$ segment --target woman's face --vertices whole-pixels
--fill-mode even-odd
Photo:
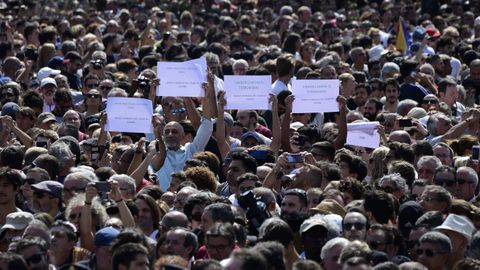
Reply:
[[[80,219],[81,215],[82,207],[80,204],[72,209],[68,217],[67,216],[68,221],[75,225],[75,226],[78,232],[81,228],[80,225]]]

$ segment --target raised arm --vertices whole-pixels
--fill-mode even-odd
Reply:
[[[148,151],[147,155],[143,161],[140,164],[130,175],[135,181],[137,186],[140,185],[147,170],[149,165],[152,163],[153,158],[157,155],[156,146],[157,142],[159,141],[155,140],[151,142],[150,143],[148,147]]]
[[[193,101],[192,98],[188,97],[183,97],[183,101],[186,108],[187,116],[188,118],[191,122],[195,129],[196,130],[198,130],[199,126],[200,126],[201,116],[198,110],[197,110]]]
[[[217,108],[216,104],[217,102],[215,92],[215,76],[211,71],[209,68],[207,71],[207,79],[209,90],[214,95],[210,95],[208,98],[210,101],[212,105],[211,109],[212,109],[211,113],[213,118],[213,115],[217,115]],[[204,97],[207,98],[207,96]]]
[[[160,80],[156,78],[157,79],[152,80],[152,81],[150,84],[150,89],[148,99],[149,99],[153,102],[152,103],[153,110],[155,110],[157,98],[156,97],[156,90],[157,88],[160,84]]]
[[[9,116],[3,116],[1,119],[3,124],[11,130],[16,136],[19,140],[26,148],[27,149],[34,145],[33,144],[33,139],[26,133],[19,129],[15,121]]]
[[[108,180],[111,186],[111,192],[108,193],[109,198],[116,202],[119,211],[119,215],[125,228],[131,227],[135,227],[135,221],[121,194],[118,182],[114,180]]]
[[[84,206],[81,211],[80,224],[82,230],[80,230],[80,243],[81,247],[93,252],[94,252],[95,248],[94,239],[94,234],[91,229],[92,225],[92,216],[91,211],[92,203],[93,199],[97,196],[97,190],[94,183],[87,184],[85,191],[85,199]]]
[[[216,122],[216,128],[215,135],[220,152],[222,159],[224,159],[230,150],[230,146],[227,140],[228,136],[227,137],[226,132],[224,118],[224,108],[226,104],[225,96],[224,98],[225,93],[224,91],[220,91],[219,93],[217,121]]]
[[[145,139],[146,138],[142,138],[137,142],[136,146],[136,150],[133,158],[128,168],[127,173],[129,175],[133,173],[135,169],[137,169],[141,163],[142,161],[144,151]]]
[[[270,94],[270,98],[269,100],[272,104],[272,140],[270,146],[271,150],[275,153],[275,156],[278,156],[279,150],[281,145],[282,131],[281,133],[280,121],[278,113],[278,102],[277,98],[274,94]]]
[[[339,149],[345,146],[347,135],[347,122],[346,118],[347,112],[346,99],[345,97],[341,95],[337,97],[337,101],[339,106],[339,116],[337,124],[338,126],[338,134],[334,141],[334,143],[335,149]]]
[[[157,171],[163,166],[166,156],[166,148],[165,144],[163,140],[163,132],[164,124],[161,120],[160,117],[162,116],[154,116],[153,123],[154,133],[157,141],[156,146],[159,149],[156,149],[156,153],[152,159],[151,164],[152,168],[156,171]]]
[[[293,95],[289,95],[285,100],[285,110],[284,117],[282,122],[281,131],[281,145],[282,149],[286,152],[291,152],[289,133],[290,129],[291,114],[292,110],[292,105],[294,100],[294,96]]]

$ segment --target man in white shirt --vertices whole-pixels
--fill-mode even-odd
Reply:
[[[294,57],[290,54],[284,54],[277,58],[276,63],[276,70],[278,78],[272,85],[272,93],[276,95],[282,91],[287,90],[291,91],[291,85],[290,81],[294,74],[295,67],[294,64]]]

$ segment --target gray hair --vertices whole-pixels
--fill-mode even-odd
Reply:
[[[420,237],[419,242],[422,243],[428,243],[432,244],[437,245],[440,251],[443,252],[450,254],[452,253],[452,245],[450,240],[447,236],[442,233],[434,231],[431,231],[426,233]]]
[[[428,118],[427,125],[427,129],[430,134],[434,136],[437,136],[442,134],[437,134],[437,128],[439,120],[439,118],[443,117],[445,118],[449,118],[447,115],[441,112],[439,112],[432,115]]]
[[[421,264],[417,262],[406,262],[404,263],[403,263],[399,266],[400,270],[428,270],[428,268],[427,268]]]
[[[116,87],[114,88],[112,88],[108,94],[107,97],[128,97],[128,96],[127,92],[124,89]]]
[[[92,200],[91,209],[92,218],[95,218],[95,225],[97,229],[98,229],[102,228],[109,217],[104,206],[97,200]],[[68,221],[68,219],[71,213],[74,208],[79,206],[83,207],[85,204],[85,193],[79,193],[72,197],[72,198],[67,205],[65,211],[65,216]]]
[[[380,77],[383,78],[384,74],[387,73],[392,73],[392,72],[396,73],[400,73],[400,67],[396,64],[392,62],[388,62],[384,64],[381,70]]]
[[[322,247],[320,256],[322,260],[325,259],[325,258],[330,251],[332,249],[337,246],[341,246],[343,250],[350,242],[348,239],[341,237],[337,237],[330,240]]]
[[[429,156],[422,156],[417,162],[417,168],[419,168],[425,163],[430,163],[434,165],[434,168],[435,170],[442,166],[440,159],[435,156],[431,156],[427,155]]]
[[[242,64],[246,66],[248,69],[249,65],[248,62],[246,60],[242,59],[237,59],[239,60],[235,60],[233,63],[232,68],[235,68],[236,65]]]
[[[397,111],[396,109],[397,114],[401,115],[402,116],[406,116],[411,109],[417,107],[418,105],[419,104],[415,101],[411,99],[406,99],[401,101],[400,101],[397,106]]]
[[[55,142],[51,145],[49,150],[49,154],[55,157],[59,160],[59,165],[61,169],[62,170],[66,164],[66,162],[75,158],[75,156],[72,152],[69,147],[66,143],[61,141],[56,141],[58,142]]]
[[[404,194],[407,194],[408,192],[408,186],[405,179],[398,173],[392,173],[394,174],[389,174],[382,177],[379,181],[379,186],[383,186],[383,184],[392,183],[395,187],[395,188],[404,192]]]
[[[131,177],[125,174],[117,174],[119,175],[114,175],[110,177],[111,180],[115,180],[118,182],[120,186],[127,186],[133,195],[135,195],[136,188],[136,184],[134,179]]]
[[[216,62],[218,64],[220,64],[220,60],[218,55],[211,52],[208,52],[203,55],[204,58],[205,56],[207,63],[215,61],[213,62]]]
[[[82,181],[85,185],[85,186],[89,183],[97,182],[98,180],[95,174],[95,173],[92,172],[87,170],[80,170],[82,171],[77,171],[69,174],[67,175],[64,182],[69,181],[74,179],[80,181]]]
[[[469,180],[475,184],[475,186],[477,185],[479,180],[478,177],[477,172],[476,174],[475,170],[470,167],[464,166],[457,168],[457,175],[460,170],[467,172],[465,173],[468,173]]]
[[[451,207],[452,203],[452,196],[449,191],[444,188],[444,187],[436,185],[427,185],[425,188],[424,193],[430,194],[431,193],[435,194],[436,197],[438,202],[445,202],[447,205],[447,209],[448,211]]]
[[[337,262],[343,265],[348,259],[355,257],[360,257],[368,260],[372,252],[370,248],[367,243],[361,241],[355,240],[345,246],[342,251]]]

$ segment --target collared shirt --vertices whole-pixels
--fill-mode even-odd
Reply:
[[[281,91],[286,90],[292,91],[291,90],[291,85],[290,83],[287,85],[283,82],[279,80],[276,80],[272,85],[272,93],[276,95],[278,95]]]
[[[163,190],[167,190],[171,181],[171,174],[174,172],[178,172],[183,170],[184,165],[186,161],[192,157],[194,153],[198,152],[203,151],[209,140],[212,134],[213,128],[213,123],[210,119],[202,118],[201,123],[193,142],[187,144],[181,147],[177,150],[172,150],[167,148],[167,151],[165,161],[162,167],[156,173],[158,177],[159,181],[160,188]]]

